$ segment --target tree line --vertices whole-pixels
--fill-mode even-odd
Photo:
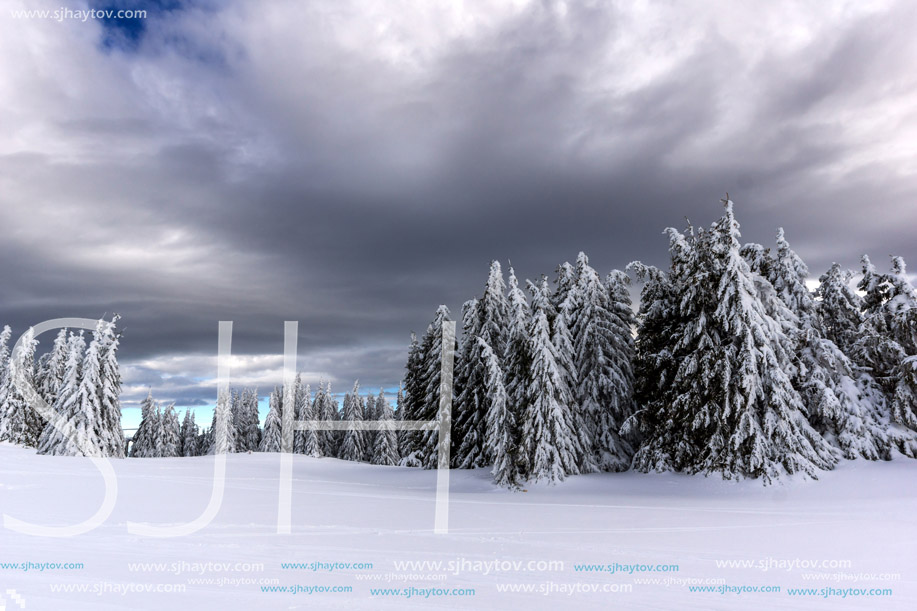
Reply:
[[[808,268],[779,229],[774,249],[743,243],[731,201],[724,200],[725,214],[708,228],[667,229],[670,263],[665,270],[636,261],[602,278],[583,253],[557,268],[555,280],[526,281],[524,291],[510,266],[506,280],[499,262],[493,261],[482,294],[462,305],[462,335],[456,340],[451,468],[489,468],[497,485],[517,489],[527,481],[559,482],[570,474],[626,470],[721,474],[725,478],[762,478],[766,483],[786,473],[804,472],[812,477],[846,459],[889,460],[895,452],[917,458],[917,297],[902,258],[892,257],[890,271],[881,274],[865,255],[856,288],[853,273],[834,263],[810,291]],[[18,365],[27,368],[42,396],[105,455],[123,456],[115,320],[100,322],[87,349],[83,335],[61,330],[51,351],[35,362],[35,341],[27,335]],[[235,390],[219,399],[210,427],[201,430],[188,410],[181,424],[173,405],[163,409],[150,395],[143,403],[141,423],[131,445],[130,456],[147,457],[281,450],[283,387],[269,395],[269,411],[261,427],[256,389]],[[452,314],[440,305],[423,336],[412,335],[404,376],[394,407],[383,393],[363,395],[357,383],[339,406],[326,382],[314,394],[298,375],[292,389],[295,420],[354,421],[436,420],[439,404],[443,324]],[[293,449],[296,454],[433,469],[437,463],[437,432],[382,429],[378,431],[294,431]],[[28,408],[9,379],[8,327],[0,335],[0,439],[37,447],[42,454],[73,454],[79,452]],[[642,284],[639,309],[635,314],[629,289],[633,278]]]
[[[150,393],[141,406],[141,422],[131,444],[130,457],[172,457],[241,452],[282,452],[282,415],[284,403],[284,389],[277,386],[269,395],[269,409],[262,428],[260,424],[257,388],[233,389],[226,400],[218,402],[211,425],[201,430],[190,410],[186,411],[181,425],[173,404],[162,410]],[[397,433],[394,426],[395,418],[393,407],[381,389],[377,395],[361,394],[359,384],[355,383],[352,391],[344,396],[342,408],[333,398],[330,383],[321,383],[314,397],[309,385],[304,385],[298,374],[292,387],[294,419],[357,422],[371,420],[393,423],[390,430],[368,431],[293,431],[292,452],[313,457],[333,457],[382,465],[396,465],[399,460]]]

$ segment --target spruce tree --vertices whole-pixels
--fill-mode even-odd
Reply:
[[[527,381],[529,377],[532,360],[532,352],[528,329],[531,321],[530,309],[524,293],[519,287],[513,268],[510,266],[508,280],[507,307],[507,341],[504,362],[504,383],[510,414],[516,424],[516,470],[524,480],[532,459],[527,453],[528,445],[522,442],[521,431],[528,405]],[[489,447],[496,447],[496,440],[488,441]]]
[[[102,370],[102,362],[105,352],[105,330],[104,321],[100,321],[86,350],[83,360],[80,383],[78,389],[79,408],[82,412],[88,429],[86,433],[98,453],[96,455],[105,456],[108,440],[103,438],[105,423],[101,421],[102,417],[102,391],[103,387]]]
[[[674,333],[679,327],[676,303],[674,299],[674,288],[667,274],[655,267],[632,261],[627,267],[643,285],[637,318],[639,331],[635,343],[634,375],[635,379],[634,397],[638,409],[623,424],[622,433],[639,441],[653,432],[655,414],[661,410],[668,386],[675,374],[676,365],[669,344],[674,342]]]
[[[249,388],[244,391],[242,395],[246,408],[248,428],[246,433],[248,440],[248,446],[251,451],[257,451],[260,444],[262,434],[260,424],[259,403],[258,392],[257,388]]]
[[[212,438],[211,429],[208,427],[203,427],[200,432],[197,438],[197,447],[198,455],[204,455],[208,454],[212,445]]]
[[[739,226],[734,217],[731,201],[724,201],[725,214],[710,230],[688,238],[670,229],[672,268],[668,278],[675,310],[668,337],[676,340],[668,346],[658,337],[648,345],[671,353],[643,355],[644,362],[658,357],[673,367],[655,389],[659,392],[640,412],[647,436],[633,460],[637,470],[675,470],[689,472],[717,472],[726,478],[761,477],[768,482],[784,473],[802,471],[815,478],[817,470],[832,468],[837,459],[827,442],[807,423],[803,402],[782,365],[790,361],[789,343],[780,323],[769,316],[760,300],[751,269],[740,253]]]
[[[453,433],[456,441],[455,450],[451,455],[452,468],[474,468],[482,466],[485,462],[484,430],[482,428],[484,406],[482,402],[482,364],[479,356],[476,338],[481,334],[481,311],[479,299],[472,299],[463,304],[463,325],[462,340],[454,382],[455,396],[453,426]]]
[[[265,419],[262,437],[259,448],[259,452],[280,452],[282,448],[282,420],[283,398],[283,389],[276,387],[269,397],[269,411]]]
[[[825,337],[833,342],[847,355],[853,355],[860,327],[863,322],[863,300],[851,286],[853,275],[852,271],[843,268],[837,263],[833,263],[830,269],[819,278],[819,285],[816,290],[816,311]]]
[[[906,275],[905,261],[900,257],[893,257],[891,273],[879,274],[867,256],[863,256],[863,277],[857,287],[865,293],[863,299],[864,321],[860,325],[854,353],[859,362],[869,369],[886,394],[892,421],[913,431],[917,431],[917,353],[917,294]]]
[[[519,481],[517,448],[518,438],[517,424],[509,403],[504,384],[504,374],[497,356],[484,339],[479,337],[477,341],[480,345],[481,355],[485,362],[487,374],[484,382],[486,397],[486,441],[492,452],[493,460],[492,475],[495,483],[499,486],[514,489],[519,487]]]
[[[577,461],[582,472],[592,472],[600,469],[596,457],[595,444],[599,414],[597,405],[580,396],[581,376],[576,334],[578,329],[581,334],[591,310],[586,302],[590,290],[596,294],[604,294],[604,288],[598,275],[589,265],[586,255],[580,252],[575,267],[566,262],[558,268],[558,275],[555,292],[544,307],[559,361],[560,372],[567,386],[574,395],[569,407],[573,421],[573,428],[585,453]],[[535,292],[530,284],[533,295],[532,307],[536,309],[536,301],[542,293],[547,299],[548,291],[546,279],[542,277],[540,292]]]
[[[154,441],[159,424],[155,417],[156,404],[153,398],[151,388],[147,396],[141,403],[141,419],[136,432],[133,437],[130,448],[130,456],[139,458],[144,457],[149,457],[152,451],[152,445]]]
[[[522,421],[521,442],[525,449],[522,475],[527,479],[552,482],[562,481],[567,475],[579,473],[584,454],[579,437],[574,429],[575,422],[571,407],[573,400],[572,392],[567,383],[567,374],[553,342],[548,318],[551,305],[546,290],[530,284],[533,293],[532,314],[528,335],[530,343],[531,360],[525,385],[525,410]]]
[[[322,451],[320,436],[320,432],[311,429],[303,430],[301,435],[302,445],[296,450],[307,456],[314,457],[322,457]],[[314,407],[315,403],[312,399],[310,386],[307,385],[303,397],[303,403],[300,408],[299,413],[300,420],[307,421],[316,421],[316,415]]]
[[[164,457],[164,449],[166,441],[166,433],[164,421],[164,414],[158,401],[153,409],[152,418],[153,425],[151,430],[150,445],[147,457],[154,458]]]
[[[235,428],[237,452],[245,452],[258,451],[261,435],[259,423],[257,389],[245,388],[240,391],[232,391],[232,409]]]
[[[91,434],[89,415],[81,409],[79,390],[80,386],[85,345],[82,333],[78,334],[71,334],[67,344],[67,357],[63,382],[57,392],[54,407],[56,419],[45,427],[39,439],[38,454],[76,456],[84,454],[78,447],[88,449],[96,443]],[[91,449],[89,454],[96,455]]]
[[[557,313],[561,313],[568,316],[568,327],[572,318],[572,312],[576,306],[577,297],[575,291],[577,280],[577,271],[569,262],[565,262],[556,269],[555,290],[552,296],[552,305]]]
[[[3,420],[0,424],[0,440],[35,448],[45,423],[18,389],[14,375],[18,370],[20,379],[23,383],[35,385],[35,353],[38,342],[34,337],[34,332],[31,327],[24,335],[18,349],[11,356],[8,378],[8,386]]]
[[[10,348],[9,343],[11,336],[11,328],[5,325],[0,333],[0,440],[2,440],[7,414],[7,408],[11,389],[10,370]]]
[[[98,416],[96,420],[98,440],[98,444],[104,456],[111,457],[124,458],[125,444],[123,429],[121,423],[121,408],[120,397],[122,381],[117,355],[120,343],[120,333],[116,333],[116,325],[120,317],[116,314],[111,321],[100,320],[94,335],[93,343],[98,342],[99,366],[99,385],[97,389]]]
[[[404,400],[404,394],[403,385],[399,384],[398,390],[396,396],[396,403],[394,415],[396,420],[403,420],[402,416],[402,411]]]
[[[399,461],[396,431],[392,428],[384,428],[378,431],[374,441],[371,462],[377,465],[396,465]],[[394,427],[394,413],[390,404],[385,397],[384,393],[381,388],[375,402],[378,421],[390,427]]]
[[[208,453],[216,455],[236,452],[236,430],[233,419],[231,394],[227,391],[219,393],[212,421],[211,432],[212,441]]]
[[[887,340],[874,325],[878,323],[884,326],[881,317],[874,317],[867,314],[864,299],[851,287],[853,273],[834,263],[830,269],[820,277],[817,291],[817,314],[826,338],[834,342],[853,363],[855,377],[862,394],[860,399],[868,404],[872,411],[882,414],[881,421],[886,428],[884,432],[890,443],[897,447],[900,452],[911,457],[917,457],[917,443],[913,429],[898,425],[889,425],[888,421],[893,420],[890,399],[885,390],[889,388],[888,378],[883,376],[889,364],[894,368],[894,356],[901,357],[902,353],[894,344],[888,345]],[[868,273],[875,274],[875,269],[871,268]],[[885,360],[892,356],[890,363]]]
[[[342,460],[357,461],[362,461],[366,453],[363,431],[356,429],[347,429],[344,434],[339,456]],[[362,400],[359,394],[359,385],[356,381],[350,394],[345,395],[342,414],[342,420],[350,424],[360,425],[363,421],[363,411]]]
[[[239,390],[233,387],[230,391],[230,405],[233,418],[234,432],[236,442],[235,447],[235,451],[244,453],[249,451],[247,432],[248,428],[248,414],[245,410]]]
[[[338,420],[338,411],[336,403],[334,399],[331,395],[331,386],[330,381],[324,383],[320,383],[319,389],[316,393],[313,405],[313,412],[317,420],[330,422]],[[320,452],[319,456],[335,457],[337,454],[337,438],[334,431],[316,431],[316,435],[318,443],[316,449]]]
[[[793,347],[794,361],[784,366],[792,374],[792,379],[803,400],[810,423],[830,443],[841,450],[846,458],[862,457],[873,460],[890,458],[890,445],[879,403],[880,392],[874,380],[859,369],[833,341],[827,338],[814,296],[805,284],[808,274],[808,267],[789,245],[782,229],[778,229],[776,257],[764,266],[769,283],[786,310],[771,305],[772,316],[783,323]],[[759,298],[766,302],[770,293],[761,290]]]
[[[424,383],[423,353],[417,335],[412,332],[403,385],[403,397],[399,407],[399,419],[405,421],[418,421],[422,408],[422,402]],[[418,458],[420,433],[412,431],[399,431],[399,444],[402,466],[418,467],[422,465]]]
[[[37,372],[37,390],[47,404],[53,406],[56,402],[57,395],[62,384],[66,373],[67,362],[69,354],[68,329],[60,329],[54,341],[52,350],[43,357]]]
[[[422,369],[422,384],[419,390],[421,394],[416,419],[423,421],[435,421],[438,417],[440,393],[443,341],[443,322],[450,320],[448,307],[440,305],[433,320],[428,327],[420,346]],[[437,430],[414,432],[411,458],[424,469],[431,469],[437,467]]]
[[[453,466],[460,468],[475,468],[493,463],[492,449],[486,444],[487,424],[487,407],[485,381],[487,370],[476,338],[482,338],[495,353],[498,359],[502,359],[506,348],[507,303],[505,294],[506,288],[500,263],[494,259],[491,263],[486,285],[481,299],[471,300],[463,310],[463,339],[462,348],[457,360],[455,383],[455,436],[458,441],[457,451],[453,457]]]
[[[623,271],[613,270],[606,277],[604,282],[609,295],[612,314],[611,348],[613,379],[617,382],[614,386],[614,394],[606,414],[612,416],[599,429],[599,437],[597,443],[599,450],[608,449],[609,454],[618,459],[599,456],[599,464],[604,468],[610,467],[613,471],[616,463],[620,466],[622,457],[626,456],[624,469],[629,467],[634,449],[632,439],[618,437],[623,425],[636,409],[635,396],[636,375],[634,369],[636,357],[635,332],[637,325],[630,290],[630,277]]]
[[[181,456],[186,457],[192,457],[200,455],[199,440],[199,430],[195,420],[195,414],[187,408],[182,423],[180,432],[181,442]]]
[[[160,435],[161,444],[159,456],[164,457],[178,457],[182,456],[182,443],[181,428],[174,404],[171,404],[163,411],[160,423],[161,430]]]
[[[297,374],[297,381],[296,385],[297,391],[295,403],[294,419],[296,422],[313,420],[311,389],[309,385],[302,386],[299,374]],[[293,449],[294,453],[311,455],[315,447],[315,431],[311,430],[300,430],[294,429],[294,445]]]
[[[371,464],[377,433],[377,431],[368,430],[363,432],[364,454],[363,461]],[[363,420],[372,422],[378,420],[378,417],[375,397],[371,394],[367,393],[366,397],[364,397],[365,404],[363,414]]]

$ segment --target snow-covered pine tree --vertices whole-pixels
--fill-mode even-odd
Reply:
[[[302,436],[297,438],[301,440],[301,446],[297,447],[297,452],[313,457],[320,457],[323,455],[318,431],[308,429],[301,432]],[[314,421],[316,418],[310,385],[306,385],[302,398],[303,402],[300,407],[298,413],[299,420],[310,421]]]
[[[582,450],[576,457],[577,472],[595,472],[598,468],[590,450],[594,431],[587,433],[583,432],[590,429],[591,420],[586,413],[581,410],[575,400],[575,390],[578,385],[578,373],[574,362],[575,350],[573,346],[572,330],[568,326],[568,316],[555,310],[547,277],[543,275],[538,286],[528,282],[532,298],[533,311],[539,307],[543,307],[551,332],[550,337],[554,352],[558,369],[570,394],[570,400],[567,406],[570,414],[573,433],[579,438],[576,447]],[[571,295],[579,294],[575,290]]]
[[[528,480],[553,482],[562,481],[567,475],[579,473],[584,454],[579,438],[574,429],[575,423],[570,406],[573,401],[572,391],[567,384],[567,375],[551,336],[549,319],[550,298],[544,281],[541,288],[529,283],[533,293],[532,314],[528,332],[531,354],[531,361],[525,385],[525,411],[522,419],[521,444],[525,447],[524,456],[527,462],[523,466],[522,476]]]
[[[455,438],[458,442],[452,465],[459,468],[475,468],[493,463],[492,449],[486,444],[487,416],[485,379],[487,370],[476,338],[480,337],[491,347],[498,359],[502,359],[506,349],[507,302],[505,293],[506,288],[500,263],[494,259],[490,265],[487,282],[481,299],[469,302],[463,310],[463,341],[461,351],[457,358],[455,385]]]
[[[675,338],[660,358],[674,365],[674,375],[660,387],[661,393],[640,414],[649,421],[648,436],[633,459],[636,470],[676,470],[688,472],[719,472],[724,478],[761,477],[767,482],[784,473],[802,471],[814,478],[819,469],[831,469],[837,460],[830,446],[807,422],[802,401],[781,364],[789,362],[788,343],[781,324],[770,317],[759,299],[753,273],[740,253],[739,226],[734,217],[731,201],[724,201],[725,215],[708,230],[689,240],[675,230],[669,229],[673,266],[670,279],[680,324],[669,337]]]
[[[807,288],[808,267],[790,246],[781,227],[778,231],[776,256],[765,267],[769,273],[767,278],[776,296],[789,312],[774,306],[767,308],[775,319],[782,322],[793,347],[794,362],[783,367],[793,373],[793,383],[803,400],[810,423],[828,441],[840,449],[846,458],[890,459],[890,444],[883,419],[881,393],[874,380],[859,369],[835,343],[826,337],[813,294]],[[758,297],[766,303],[770,294],[766,289],[768,283],[762,283],[765,288]]]
[[[379,419],[381,407],[377,403],[378,394],[375,396],[368,393],[365,397],[364,420],[373,421]],[[382,393],[382,389],[380,387],[380,393]]]
[[[317,420],[332,422],[339,419],[339,415],[337,405],[331,394],[331,382],[320,382],[319,389],[316,393],[313,405],[313,412]],[[333,457],[337,456],[337,438],[333,431],[316,431],[318,456],[324,456]]]
[[[401,416],[404,399],[404,394],[403,385],[399,384],[398,390],[396,396],[396,404],[394,414],[395,420],[404,420]]]
[[[568,378],[568,384],[574,391],[573,411],[580,442],[587,451],[587,459],[582,466],[583,471],[603,470],[620,471],[628,468],[634,450],[629,441],[620,435],[621,426],[634,411],[634,376],[633,372],[634,346],[632,331],[635,321],[630,305],[629,278],[621,271],[612,271],[604,282],[591,266],[585,253],[579,252],[575,267],[566,262],[558,270],[557,288],[552,301],[557,311],[557,321],[553,325],[569,328],[572,342],[572,374]],[[564,343],[562,332],[555,342],[562,355],[568,351],[559,347]]]
[[[182,456],[182,443],[181,428],[177,414],[173,403],[166,407],[162,414],[161,423],[161,431],[160,436],[161,444],[159,455],[163,457],[178,457]]]
[[[890,318],[889,325],[894,337],[905,349],[910,354],[917,354],[917,293],[907,274],[905,260],[899,256],[893,256],[891,260],[891,271],[885,276],[889,285],[888,299],[882,305],[884,312]]]
[[[257,451],[260,445],[262,434],[260,424],[258,388],[247,388],[242,394],[246,409],[248,424],[247,433],[248,441],[248,445],[251,451]]]
[[[472,299],[465,302],[462,307],[462,341],[458,357],[454,381],[455,398],[453,422],[453,434],[455,441],[455,450],[451,456],[452,468],[473,468],[483,466],[485,457],[483,432],[479,425],[482,420],[481,391],[483,387],[481,376],[482,370],[476,339],[480,335],[481,323],[481,311],[479,299]]]
[[[367,408],[366,397],[358,394],[357,396],[356,403],[357,414],[359,414],[360,422],[364,422],[366,419]],[[358,461],[367,460],[367,431],[358,431],[361,433],[360,437],[363,450],[362,457],[354,459]],[[355,386],[359,385],[355,380]],[[343,435],[342,437],[342,444],[343,442]],[[342,420],[343,418],[343,412],[342,414]]]
[[[213,453],[214,443],[214,423],[215,418],[212,418],[211,425],[208,427],[202,427],[199,444],[201,455],[209,455]]]
[[[230,405],[233,418],[236,452],[248,452],[251,448],[249,447],[247,434],[248,426],[248,414],[245,409],[240,391],[236,388],[230,388]]]
[[[635,412],[635,378],[634,365],[636,358],[636,350],[634,333],[637,326],[630,290],[630,277],[622,270],[612,270],[606,277],[604,282],[609,295],[613,315],[612,320],[613,328],[611,350],[613,357],[612,369],[615,373],[615,379],[622,383],[615,386],[616,393],[611,404],[610,414],[614,417],[611,422],[607,421],[599,428],[600,436],[596,444],[601,448],[616,448],[616,456],[622,454],[627,455],[625,468],[629,468],[634,449],[633,439],[621,433],[624,423]],[[600,456],[599,465],[614,465],[616,461],[607,459],[603,461]]]
[[[130,447],[130,456],[140,458],[150,456],[159,425],[156,419],[156,403],[153,398],[151,388],[147,396],[141,403],[141,419],[137,430],[132,439]]]
[[[517,465],[516,469],[521,478],[525,478],[531,458],[527,453],[527,446],[521,440],[521,428],[528,406],[527,381],[529,377],[532,359],[532,353],[529,329],[531,318],[530,309],[524,293],[519,286],[513,268],[510,266],[508,279],[506,350],[503,363],[505,389],[510,413],[517,425],[516,452]],[[488,439],[486,446],[496,448],[500,439]]]
[[[552,330],[552,338],[559,360],[560,370],[566,385],[574,395],[569,407],[573,421],[573,429],[579,438],[579,446],[584,449],[584,455],[577,461],[580,472],[591,472],[599,470],[594,448],[597,431],[598,415],[597,408],[577,396],[580,385],[580,367],[577,361],[576,334],[577,327],[583,327],[579,320],[590,313],[585,310],[586,291],[592,282],[596,293],[605,293],[598,275],[589,265],[586,255],[582,252],[578,255],[576,268],[567,262],[559,266],[556,288],[545,309],[549,325]],[[546,279],[542,277],[540,293],[529,283],[533,297],[532,308],[536,308],[536,299],[547,299],[548,291]]]
[[[863,256],[863,277],[857,287],[865,293],[863,299],[865,320],[860,325],[854,351],[856,359],[869,369],[886,394],[892,421],[913,431],[917,431],[917,294],[906,275],[905,261],[900,257],[893,257],[891,273],[879,275],[868,257]],[[898,431],[892,431],[893,435],[898,436]]]
[[[259,448],[259,452],[280,452],[282,448],[282,419],[283,397],[283,388],[276,387],[269,397],[269,411],[265,419],[262,437]]]
[[[396,465],[399,461],[396,431],[392,428],[385,428],[378,431],[374,441],[371,463],[378,465]],[[381,388],[375,402],[378,421],[394,428],[394,413],[390,404],[384,394]]]
[[[851,286],[853,278],[853,271],[842,268],[838,263],[833,263],[830,269],[819,278],[819,285],[816,290],[816,309],[825,337],[833,342],[847,355],[853,355],[860,327],[863,321],[863,300]]]
[[[423,421],[432,421],[437,419],[439,409],[443,342],[442,326],[444,321],[451,320],[448,308],[444,305],[440,305],[433,320],[428,327],[420,346],[422,357],[422,377],[421,398],[416,419]],[[414,445],[412,451],[412,459],[425,469],[431,469],[437,467],[437,430],[414,432]]]
[[[622,425],[622,433],[641,442],[645,439],[656,434],[660,426],[658,418],[666,407],[670,388],[676,376],[678,365],[674,352],[675,338],[683,336],[689,320],[682,312],[679,292],[696,266],[695,231],[689,221],[684,234],[670,227],[666,232],[669,238],[670,269],[668,273],[634,260],[627,267],[644,286],[641,293],[640,308],[637,318],[639,325],[636,341],[636,353],[634,363],[636,412]]]
[[[70,335],[67,345],[67,358],[64,379],[56,395],[56,401],[53,407],[59,418],[53,425],[50,421],[39,437],[38,454],[75,456],[82,454],[77,444],[81,443],[88,448],[94,441],[91,436],[91,428],[87,412],[82,412],[79,392],[85,346],[83,333]],[[67,435],[68,431],[74,435],[72,439]]]
[[[109,440],[103,433],[106,429],[106,423],[102,421],[103,372],[102,367],[102,362],[105,355],[106,335],[106,324],[104,320],[100,320],[83,358],[78,394],[79,408],[83,415],[83,421],[87,427],[85,434],[80,433],[82,439],[88,438],[97,456],[106,456],[109,450],[107,444]]]
[[[120,341],[120,333],[116,332],[116,325],[121,316],[115,315],[111,321],[100,320],[94,334],[93,343],[98,342],[99,373],[98,400],[98,416],[96,420],[97,442],[103,456],[120,458],[124,458],[125,448],[124,432],[121,423],[121,408],[120,397],[122,381],[117,357]]]
[[[52,350],[41,358],[37,373],[37,390],[48,405],[55,406],[57,394],[63,382],[66,371],[68,354],[68,329],[60,329],[54,341]]]
[[[480,329],[479,336],[485,340],[498,359],[503,359],[505,351],[507,338],[507,309],[506,288],[500,263],[494,259],[491,263],[486,286],[480,302]]]
[[[552,305],[555,311],[559,313],[569,314],[574,307],[576,302],[576,297],[573,293],[577,280],[577,273],[575,268],[568,262],[564,262],[556,270],[555,290],[552,296]],[[568,326],[572,323],[572,318],[567,316]]]
[[[245,388],[240,391],[232,390],[231,400],[236,439],[236,452],[242,452],[257,451],[260,443],[260,431],[257,398],[257,389]]]
[[[339,456],[342,460],[357,461],[362,461],[366,453],[363,430],[348,429],[344,434]],[[363,421],[363,410],[362,399],[359,394],[359,385],[356,381],[350,394],[345,395],[342,414],[342,420],[350,424],[360,425]]]
[[[151,419],[153,426],[151,430],[150,445],[149,450],[146,457],[155,458],[163,457],[163,452],[166,439],[166,434],[164,420],[164,415],[160,403],[157,402],[153,410]]]
[[[889,287],[867,256],[863,256],[863,276],[857,286],[864,294],[862,298],[857,297],[862,310],[862,317],[856,332],[853,345],[851,350],[856,361],[868,371],[882,388],[890,404],[896,386],[895,373],[900,363],[907,355],[903,347],[892,338],[888,318],[883,311],[882,305],[888,299]]]
[[[403,390],[403,399],[399,407],[399,419],[405,421],[417,421],[421,412],[424,382],[423,354],[417,335],[412,331],[407,361],[405,375],[402,386]],[[422,465],[418,459],[419,433],[412,431],[403,431],[399,431],[399,446],[402,466],[418,467]]]
[[[232,400],[230,393],[227,391],[219,393],[211,427],[212,442],[207,452],[214,455],[232,453],[236,452],[236,429],[233,421]]]
[[[621,431],[641,440],[641,453],[635,454],[634,467],[645,471],[673,469],[669,455],[677,445],[679,449],[679,462],[683,462],[686,444],[681,441],[681,434],[672,423],[668,422],[669,401],[679,365],[675,352],[676,339],[685,335],[691,313],[689,308],[683,308],[680,293],[692,289],[689,279],[696,270],[698,257],[695,232],[689,221],[684,235],[671,227],[666,230],[669,240],[670,268],[668,273],[634,260],[627,266],[644,285],[641,295],[641,305],[637,316],[639,324],[635,365],[635,398],[639,408],[624,424]],[[695,451],[690,445],[692,456]]]
[[[297,390],[294,407],[294,422],[313,419],[311,389],[309,385],[302,386],[300,374],[297,374],[297,380],[294,385]],[[299,430],[294,428],[293,445],[293,452],[299,454],[306,454],[307,437],[314,436],[314,431],[308,430]]]
[[[197,438],[197,443],[198,455],[204,455],[208,454],[212,445],[212,433],[210,427],[203,427],[200,432]]]
[[[8,387],[3,420],[0,424],[0,440],[30,447],[36,447],[40,435],[44,426],[44,422],[36,411],[31,407],[23,396],[18,390],[13,376],[14,368],[20,372],[26,383],[35,385],[35,353],[38,342],[34,337],[34,332],[31,327],[23,336],[20,347],[11,356],[8,378]]]
[[[491,448],[493,459],[492,475],[495,483],[502,487],[516,489],[520,485],[517,460],[518,431],[514,415],[510,408],[504,384],[504,374],[497,356],[484,339],[479,337],[475,339],[480,345],[481,355],[485,362],[487,375],[484,381],[486,396],[486,438]]]
[[[181,456],[186,457],[191,457],[200,455],[199,440],[199,430],[195,420],[195,414],[187,408],[182,423],[180,432],[181,442]]]
[[[10,348],[9,343],[11,336],[11,328],[6,324],[0,332],[0,438],[5,427],[4,422],[6,418],[7,406],[10,390],[10,378],[9,374],[10,358]]]
[[[377,431],[368,430],[363,432],[364,452],[363,462],[371,463],[375,444],[376,437],[378,433]],[[375,397],[368,392],[364,399],[365,403],[364,405],[363,420],[372,422],[378,420],[378,417]]]
[[[621,432],[629,438],[637,440],[638,447],[643,439],[652,434],[656,425],[656,416],[660,411],[669,386],[675,375],[677,364],[674,360],[671,348],[675,334],[681,332],[682,324],[674,294],[674,287],[668,275],[657,268],[636,261],[629,264],[628,268],[643,285],[637,318],[639,326],[635,344],[634,376],[635,380],[634,398],[637,408],[633,415],[624,422]]]

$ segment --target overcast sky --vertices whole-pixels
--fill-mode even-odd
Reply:
[[[110,5],[51,0],[3,3],[0,23],[0,322],[12,325],[15,338],[31,324],[62,316],[122,315],[126,405],[151,388],[156,396],[185,405],[213,403],[218,320],[234,320],[235,381],[267,387],[281,382],[283,320],[300,320],[300,366],[314,385],[322,376],[344,391],[357,378],[370,389],[398,384],[411,330],[422,332],[441,302],[458,315],[462,301],[481,293],[490,260],[511,261],[520,277],[536,278],[584,250],[601,274],[636,259],[666,264],[665,226],[708,225],[721,213],[719,198],[730,192],[746,240],[770,244],[779,225],[817,277],[834,260],[854,269],[865,251],[883,268],[889,254],[902,254],[917,268],[917,2],[520,2],[434,0],[120,3],[150,11],[143,21],[16,18],[17,9],[83,9]]]

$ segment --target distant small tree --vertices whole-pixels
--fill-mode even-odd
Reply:
[[[266,417],[261,442],[259,448],[259,452],[280,452],[282,448],[282,423],[283,389],[275,387],[274,391],[270,394],[269,403],[269,411]]]

